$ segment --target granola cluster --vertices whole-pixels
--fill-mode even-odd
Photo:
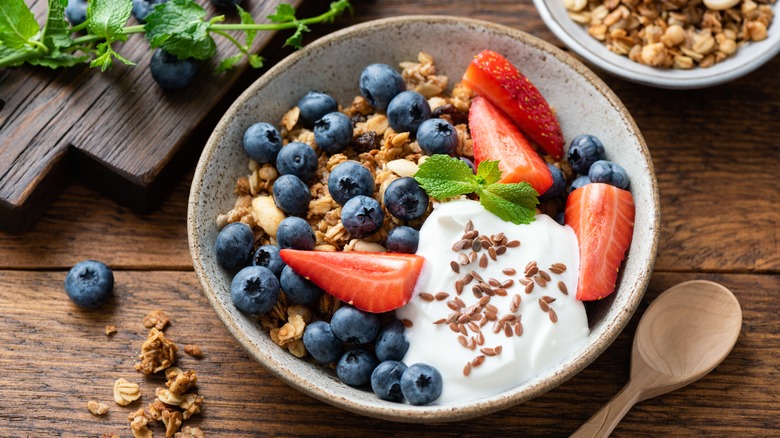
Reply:
[[[685,69],[696,67],[709,67],[731,56],[744,44],[767,39],[767,30],[773,19],[772,5],[776,0],[756,0],[712,1],[712,9],[702,0],[563,0],[572,20],[586,26],[590,35],[605,44],[609,50],[627,57],[636,62],[655,67]],[[730,6],[724,9],[719,6]]]

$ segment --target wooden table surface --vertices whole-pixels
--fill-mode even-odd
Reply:
[[[614,436],[780,436],[780,240],[780,86],[777,81],[780,57],[776,57],[759,70],[732,83],[704,90],[668,91],[639,86],[600,74],[631,111],[649,146],[660,186],[662,215],[661,237],[654,275],[639,311],[611,347],[583,372],[543,396],[505,411],[461,423],[426,426],[393,423],[361,417],[332,407],[293,390],[247,356],[224,327],[201,294],[188,252],[185,224],[186,204],[192,171],[179,179],[161,209],[141,216],[78,183],[71,184],[31,232],[18,236],[0,234],[0,437],[97,436],[108,431],[131,437],[126,414],[151,402],[160,378],[146,378],[132,369],[146,331],[140,322],[146,313],[160,307],[173,319],[167,335],[180,345],[199,344],[205,353],[201,360],[182,354],[180,366],[197,370],[200,395],[205,396],[204,411],[188,424],[198,425],[210,436],[226,436],[479,435],[567,436],[619,391],[628,379],[630,349],[637,322],[646,307],[660,292],[679,282],[699,278],[717,281],[734,291],[743,308],[743,330],[731,355],[709,375],[683,389],[637,404],[619,425]],[[355,2],[355,15],[317,29],[312,38],[353,23],[381,17],[415,13],[448,14],[485,19],[515,27],[560,45],[542,22],[529,0],[473,1],[376,0]],[[62,287],[66,272],[74,263],[87,258],[103,260],[115,270],[115,298],[100,310],[84,311],[69,302]],[[139,383],[144,394],[141,401],[123,409],[112,402],[112,384],[120,376]],[[110,405],[108,415],[95,418],[84,406],[92,398]],[[284,34],[276,37],[264,54],[273,62],[290,52],[280,49]],[[325,2],[308,1],[302,12],[317,13],[326,7]],[[238,82],[243,88],[260,74],[250,71]],[[109,338],[103,333],[106,324],[115,324],[119,333]],[[156,436],[163,436],[161,426],[155,426]]]

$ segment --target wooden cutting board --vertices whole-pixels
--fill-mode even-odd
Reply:
[[[243,64],[230,72],[215,76],[212,72],[218,60],[235,53],[236,49],[226,39],[216,36],[218,54],[214,59],[202,64],[195,82],[184,90],[166,91],[157,86],[150,75],[148,66],[152,52],[142,34],[134,34],[118,51],[127,58],[136,62],[136,66],[115,65],[108,73],[82,66],[54,71],[39,67],[23,67],[0,70],[0,231],[20,232],[29,229],[63,189],[71,177],[80,179],[135,210],[143,212],[154,206],[165,191],[168,175],[177,156],[186,155],[197,156],[211,130],[200,122],[219,104],[247,66]],[[283,2],[298,6],[302,0],[244,0],[241,5],[261,24]],[[209,0],[196,0],[207,9],[207,17],[225,13],[228,22],[240,22],[235,12],[218,11]],[[47,1],[27,0],[39,23],[44,21]],[[259,32],[253,45],[258,52],[273,36],[273,32]]]

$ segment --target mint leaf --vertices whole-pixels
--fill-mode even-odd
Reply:
[[[278,5],[276,10],[274,14],[267,16],[268,19],[275,23],[281,23],[290,22],[295,20],[295,10],[292,6],[288,4],[283,3]]]
[[[251,14],[247,12],[242,8],[240,6],[236,5],[242,24],[249,24],[253,25],[256,24]],[[257,30],[248,29],[250,30],[245,30],[246,37],[246,41],[245,46],[249,51],[255,38],[257,33]]]
[[[262,67],[264,62],[264,58],[258,55],[254,54],[249,54],[248,59],[249,63],[252,68],[258,69]]]
[[[300,49],[302,47],[303,39],[303,33],[311,31],[304,23],[298,23],[295,33],[290,37],[285,42],[284,46],[290,46],[296,49]]]
[[[28,61],[31,65],[35,65],[54,69],[64,67],[71,67],[84,62],[90,57],[86,56],[75,56],[67,54],[59,54],[55,56],[45,56],[37,58],[34,58]]]
[[[217,74],[222,73],[231,69],[242,59],[243,55],[241,52],[236,55],[226,58],[221,61],[213,73]]]
[[[499,168],[499,161],[481,161],[477,169],[477,177],[482,179],[484,183],[489,185],[497,182],[500,180],[502,172]]]
[[[122,31],[130,16],[132,11],[132,4],[131,0],[93,0],[88,3],[87,12],[87,28],[91,34],[105,38],[108,42],[117,41],[125,41],[128,37]]]
[[[470,167],[463,161],[446,155],[437,154],[430,157],[420,166],[414,177],[423,189],[433,198],[439,200],[474,192],[478,187],[477,181],[472,172]]]
[[[538,194],[526,181],[521,183],[505,184],[496,183],[487,186],[478,191],[480,202],[487,210],[495,214],[502,219],[517,224],[527,224],[533,221],[535,217],[535,208],[538,203],[537,198]]]
[[[70,38],[68,29],[69,25],[64,16],[64,10],[68,0],[48,0],[48,7],[47,18],[43,32],[42,41],[47,47],[56,48],[68,47],[73,42]]]
[[[191,0],[172,0],[166,3],[158,4],[146,18],[146,37],[149,41],[152,48],[159,47],[180,59],[191,58],[202,60],[210,58],[216,53],[216,44],[209,34],[209,23],[203,20],[206,14],[205,10]]]
[[[35,20],[34,16],[23,0],[0,0],[0,43],[5,46],[11,49],[21,49],[28,45],[28,41],[34,37],[40,29],[38,24]]]

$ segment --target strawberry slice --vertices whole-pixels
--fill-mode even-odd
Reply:
[[[573,191],[568,197],[565,212],[565,223],[573,228],[579,242],[579,279],[576,298],[585,301],[596,300],[606,297],[614,291],[619,268],[631,243],[633,231],[635,208],[631,192],[603,183],[591,183]]]
[[[563,156],[564,139],[560,125],[550,106],[535,86],[519,70],[500,54],[489,50],[484,50],[475,56],[463,76],[462,81],[478,94],[484,96],[508,114],[526,135],[557,160]]]
[[[528,182],[539,194],[543,194],[553,183],[553,177],[548,167],[513,122],[497,107],[483,97],[477,96],[472,102],[469,112],[469,128],[472,136],[474,156],[477,165],[484,160],[499,160],[499,168],[502,172],[501,183],[514,183],[522,181]]]
[[[381,313],[396,309],[407,303],[410,299],[424,262],[424,258],[413,254],[387,253],[303,251],[283,248],[280,252],[283,261],[297,273],[307,278],[333,296],[361,310],[374,313]]]

